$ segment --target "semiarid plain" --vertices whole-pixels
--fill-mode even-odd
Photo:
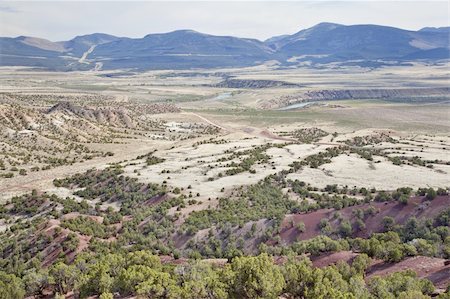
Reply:
[[[414,66],[399,66],[374,69],[357,67],[320,70],[310,69],[278,70],[269,66],[208,71],[157,71],[115,76],[115,72],[81,72],[59,73],[5,67],[0,73],[2,105],[3,158],[1,194],[3,198],[41,188],[52,190],[52,182],[58,175],[69,175],[95,167],[105,168],[111,163],[122,163],[126,172],[145,183],[165,183],[172,188],[191,186],[202,200],[219,197],[221,189],[253,184],[267,176],[288,169],[292,163],[333,148],[352,146],[379,153],[368,160],[356,153],[344,152],[316,168],[307,167],[288,176],[322,188],[329,184],[351,187],[393,190],[399,187],[444,187],[448,182],[449,112],[448,85],[448,64],[426,66],[419,63]],[[255,174],[244,171],[231,176],[224,175],[232,162],[239,163],[250,156],[245,151],[257,147],[268,147],[261,152],[269,156],[264,163],[254,165]],[[243,88],[216,87],[226,76],[244,84]],[[367,92],[363,99],[349,99],[336,93],[356,91]],[[166,161],[146,167],[145,154],[152,153]],[[296,87],[270,87],[271,82],[285,82]],[[395,93],[409,91],[411,101]],[[258,87],[245,87],[246,82],[257,82]],[[428,95],[414,95],[417,89],[426,91]],[[430,163],[412,163],[413,158]],[[329,91],[328,99],[321,97]],[[380,91],[388,95],[377,96]],[[395,89],[391,86],[396,77]],[[68,143],[68,135],[74,140]]]

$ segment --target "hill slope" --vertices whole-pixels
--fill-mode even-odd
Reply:
[[[96,59],[103,62],[105,68],[139,68],[164,69],[203,68],[229,66],[243,66],[250,65],[270,59],[273,51],[261,42],[256,40],[239,38],[228,36],[216,36],[204,34],[189,30],[181,30],[163,34],[151,34],[139,39],[121,39],[111,43],[107,43],[99,46],[93,51],[92,56]]]
[[[287,56],[316,55],[326,56],[328,60],[335,61],[362,59],[364,60],[381,59],[402,59],[406,56],[415,53],[420,53],[427,54],[427,50],[438,49],[449,49],[449,34],[439,30],[433,30],[409,31],[391,27],[372,25],[357,25],[347,26],[329,23],[321,23],[313,27],[275,41],[276,42],[266,42],[270,47]],[[429,58],[432,59],[436,58],[432,55],[422,55],[423,59]],[[445,58],[449,58],[448,51]]]

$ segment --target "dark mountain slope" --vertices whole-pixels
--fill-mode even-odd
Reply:
[[[185,69],[253,66],[271,60],[277,60],[283,65],[295,66],[299,61],[309,61],[313,63],[322,63],[337,62],[346,64],[355,63],[366,65],[375,65],[383,60],[402,62],[406,60],[425,60],[434,61],[449,58],[450,40],[449,27],[435,28],[424,28],[418,31],[410,31],[391,27],[374,25],[354,25],[348,26],[331,23],[321,23],[308,29],[302,30],[292,35],[276,36],[263,42],[253,39],[209,35],[190,30],[181,30],[160,34],[150,34],[142,38],[127,38],[98,33],[76,37],[70,41],[56,42],[30,37],[0,38],[0,66],[39,66],[47,69],[62,70],[107,69],[134,69],[138,70],[159,69]]]
[[[27,56],[54,57],[60,55],[60,53],[64,51],[63,47],[57,44],[47,40],[29,37],[21,36],[16,38],[12,38],[4,37],[0,38],[0,50],[2,55],[21,56]]]
[[[238,38],[229,36],[216,36],[204,34],[189,30],[181,30],[163,34],[150,34],[141,39],[121,39],[113,42],[100,45],[95,48],[91,56],[96,59],[103,60],[105,68],[127,67],[161,68],[201,68],[225,66],[238,66],[249,65],[266,60],[270,59],[273,54],[271,49],[258,40]]]
[[[274,44],[268,45],[285,55],[289,56],[312,55],[327,55],[333,57],[333,60],[348,60],[363,59],[367,60],[376,59],[399,59],[407,55],[425,50],[445,47],[449,48],[449,36],[443,32],[425,31],[414,32],[391,27],[372,25],[361,25],[345,26],[337,24],[325,23],[321,23],[309,29],[303,30],[295,34],[279,40]]]

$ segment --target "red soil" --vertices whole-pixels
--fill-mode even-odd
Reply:
[[[357,209],[365,210],[372,206],[378,211],[374,216],[365,216],[364,221],[366,226],[364,230],[354,233],[354,237],[361,237],[368,238],[373,232],[382,232],[382,219],[386,216],[392,217],[397,224],[402,224],[412,217],[419,219],[424,218],[433,218],[445,209],[450,207],[450,196],[437,196],[434,200],[430,201],[426,200],[425,197],[411,197],[406,205],[395,201],[366,203],[354,206],[344,208],[338,211],[342,216],[342,218],[348,220],[354,224],[356,219],[352,212]],[[304,214],[295,214],[287,215],[282,222],[280,236],[283,241],[288,244],[292,243],[298,240],[306,240],[322,234],[318,226],[322,218],[330,219],[330,223],[335,229],[339,222],[331,219],[336,210],[332,209],[322,209],[316,211]],[[305,223],[305,232],[300,233],[295,225],[301,222]]]
[[[412,270],[417,273],[418,277],[428,279],[439,289],[445,289],[450,283],[450,264],[447,263],[445,259],[436,258],[420,256],[411,257],[397,263],[386,263],[382,261],[376,261],[371,265],[367,271],[367,279],[376,276],[384,276],[394,272],[409,270]]]
[[[73,219],[79,217],[86,217],[99,223],[103,223],[104,218],[101,216],[86,215],[78,213],[79,212],[73,212],[66,214],[61,217],[65,220]]]
[[[169,197],[167,194],[163,194],[165,195],[158,195],[154,196],[151,198],[145,201],[143,204],[147,206],[153,206],[158,204],[170,198]]]
[[[329,253],[318,256],[314,256],[310,257],[311,260],[314,266],[320,268],[329,266],[335,264],[339,261],[343,261],[349,263],[350,265],[353,260],[358,254],[351,251],[341,251],[339,252]]]

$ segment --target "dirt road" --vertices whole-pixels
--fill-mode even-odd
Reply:
[[[225,131],[229,133],[240,132],[256,137],[266,138],[274,140],[291,141],[296,141],[293,139],[285,137],[281,137],[264,129],[264,130],[259,129],[261,128],[249,127],[249,126],[234,128],[230,127],[226,127],[220,124],[218,124],[197,113],[191,112],[184,112],[184,114],[187,114],[192,115],[200,119],[209,124]]]
[[[87,51],[83,53],[82,57],[78,60],[79,63],[83,63],[88,64],[90,63],[86,61],[87,56],[91,53],[92,53],[96,46],[97,45],[94,45],[90,47]]]

